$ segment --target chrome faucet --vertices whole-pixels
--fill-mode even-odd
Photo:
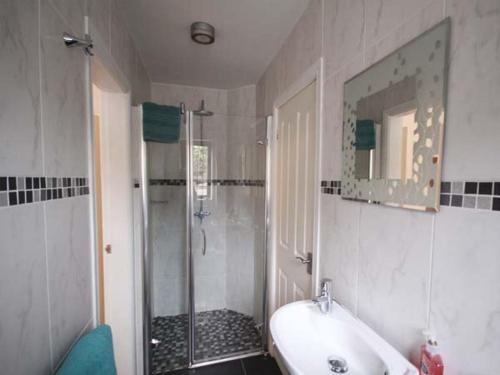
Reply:
[[[332,292],[332,280],[328,278],[323,278],[320,283],[321,293],[319,296],[313,298],[312,300],[319,308],[322,313],[328,313],[331,311],[333,303]]]

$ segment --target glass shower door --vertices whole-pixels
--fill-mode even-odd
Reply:
[[[266,123],[254,117],[230,116],[204,112],[200,115],[189,113],[190,119],[187,140],[188,180],[187,187],[189,216],[188,223],[191,229],[187,239],[190,243],[190,260],[187,265],[190,270],[190,317],[191,359],[194,364],[262,351],[262,337],[265,253],[265,210],[265,146],[259,145],[258,140],[266,137]]]

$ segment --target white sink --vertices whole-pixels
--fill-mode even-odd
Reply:
[[[274,313],[271,319],[270,328],[274,342],[287,368],[291,375],[330,375],[336,373],[330,370],[328,359],[332,356],[340,357],[346,361],[348,368],[347,375],[418,375],[418,370],[396,350],[361,321],[337,303],[333,303],[332,311],[327,314],[321,313],[318,307],[311,301],[300,301],[283,306]]]

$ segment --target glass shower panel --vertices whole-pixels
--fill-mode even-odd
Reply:
[[[262,350],[262,337],[265,252],[265,211],[265,142],[259,144],[258,140],[264,140],[266,135],[266,122],[253,117],[233,116],[214,114],[210,116],[193,115],[191,151],[192,159],[192,250],[192,276],[194,296],[193,343],[193,357],[195,363],[203,362]]]
[[[152,374],[162,374],[167,371],[188,367],[189,363],[188,352],[188,305],[186,235],[187,226],[186,221],[186,157],[185,124],[181,129],[181,139],[179,143],[167,144],[148,142],[147,147],[149,166],[149,190],[150,236],[152,255],[152,336],[154,343],[152,349]]]

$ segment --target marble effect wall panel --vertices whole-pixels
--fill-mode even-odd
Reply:
[[[86,60],[79,49],[65,49],[60,36],[64,31],[84,34],[84,16],[88,14],[109,50],[110,35],[111,1],[68,1],[54,0],[38,2],[30,0],[13,1],[7,0],[0,8],[0,42],[3,51],[0,57],[2,90],[0,94],[0,171],[2,176],[50,177],[88,177]],[[0,279],[0,307],[2,318],[0,325],[0,359],[3,374],[48,374],[53,372],[71,345],[92,322],[90,202],[88,194],[51,200],[33,199],[32,203],[7,206],[2,204],[0,208],[2,239],[0,261],[2,270]],[[122,65],[124,75],[132,84],[132,95],[138,102],[150,99],[149,79],[121,19],[120,33],[124,38],[128,56],[114,56],[132,62],[129,68]]]
[[[500,254],[497,250],[498,212],[444,207],[439,215],[417,213],[341,200],[338,195],[321,194],[321,276],[334,278],[334,293],[337,298],[366,321],[380,334],[413,360],[415,351],[422,340],[421,330],[429,326],[437,331],[448,370],[459,375],[487,375],[498,372],[500,362],[493,352],[500,350],[498,338],[498,312],[500,308],[497,279],[492,267],[500,262]],[[499,179],[498,159],[491,153],[500,142],[498,95],[500,91],[499,81],[500,3],[495,0],[450,0],[404,1],[386,0],[366,1],[324,0],[320,2],[311,2],[310,7],[316,7],[321,15],[316,22],[322,24],[321,36],[317,36],[316,27],[307,20],[315,10],[303,16],[295,27],[305,39],[292,32],[286,45],[295,47],[295,51],[280,51],[257,84],[257,108],[259,115],[271,114],[273,102],[307,67],[297,69],[308,50],[300,45],[303,40],[312,45],[323,39],[322,50],[316,56],[325,58],[322,180],[339,180],[341,175],[342,98],[343,82],[420,34],[447,16],[451,17],[451,50],[447,121],[445,132],[443,179],[449,181],[495,181]],[[383,236],[390,225],[394,233]],[[397,314],[388,312],[391,307]]]

